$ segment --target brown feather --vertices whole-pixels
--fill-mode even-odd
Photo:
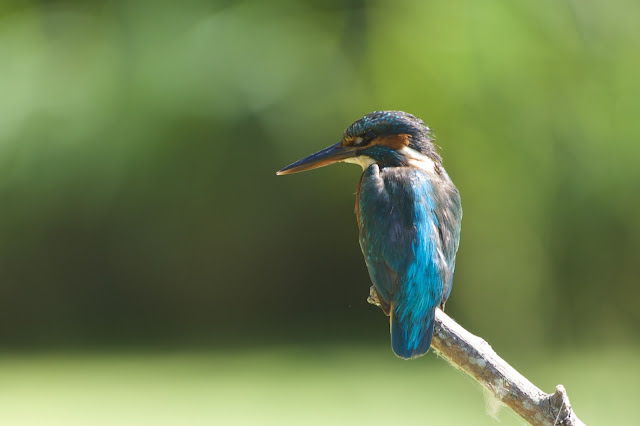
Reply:
[[[389,147],[395,150],[398,150],[406,146],[408,146],[412,135],[406,134],[394,134],[376,138],[372,141],[372,145],[381,145]]]

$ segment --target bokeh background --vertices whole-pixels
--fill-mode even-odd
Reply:
[[[634,424],[640,369],[640,214],[640,4],[636,1],[342,1],[190,1],[140,0],[97,2],[4,0],[0,5],[0,425],[491,424],[479,386],[432,354],[411,363],[395,359],[389,347],[387,318],[365,301],[370,283],[358,245],[353,203],[359,168],[344,164],[294,176],[276,177],[275,170],[337,141],[350,122],[375,109],[403,109],[421,117],[435,130],[447,169],[463,195],[464,220],[455,283],[446,311],[466,328],[488,340],[496,351],[547,392],[563,382],[579,416],[589,424]],[[505,425],[523,423],[505,409],[497,415]]]

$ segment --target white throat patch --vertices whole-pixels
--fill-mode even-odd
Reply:
[[[436,174],[436,166],[433,160],[427,156],[411,148],[407,147],[402,147],[398,152],[402,154],[406,158],[411,166],[421,169],[431,174]]]
[[[437,173],[434,161],[427,156],[409,147],[404,147],[397,151],[408,160],[409,164],[413,167],[421,169],[428,173],[433,174]],[[375,163],[375,160],[365,155],[361,155],[359,156],[353,157],[342,160],[342,162],[357,164],[361,166],[365,170],[370,166]]]
[[[356,164],[360,165],[363,169],[364,170],[368,168],[370,166],[376,162],[373,159],[369,157],[364,155],[360,155],[360,156],[353,157],[342,160],[343,162]]]

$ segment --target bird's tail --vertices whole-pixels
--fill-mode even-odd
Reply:
[[[402,315],[394,306],[391,310],[390,321],[392,348],[397,356],[404,359],[413,359],[423,355],[428,351],[430,347],[434,329],[434,325],[435,307],[416,318],[409,315]]]

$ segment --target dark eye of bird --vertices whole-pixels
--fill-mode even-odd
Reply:
[[[362,140],[361,145],[366,145],[370,143],[375,138],[375,134],[369,130],[362,135]]]

